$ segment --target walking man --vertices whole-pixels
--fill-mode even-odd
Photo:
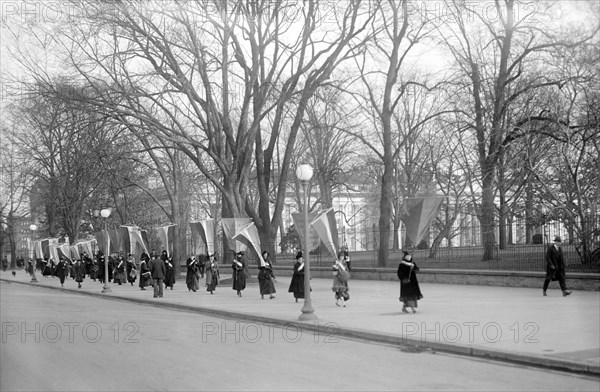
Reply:
[[[563,296],[568,296],[572,292],[567,290],[565,280],[565,266],[562,248],[560,247],[561,241],[561,237],[556,236],[554,240],[554,244],[549,246],[545,256],[545,260],[547,264],[546,275],[543,287],[543,296],[547,296],[546,292],[549,285],[550,281],[558,280]]]
[[[150,262],[150,270],[153,281],[154,294],[154,298],[163,297],[163,281],[165,278],[166,273],[165,264],[162,259],[157,256]]]

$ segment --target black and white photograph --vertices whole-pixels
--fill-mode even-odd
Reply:
[[[0,391],[56,391],[600,391],[600,2],[577,0],[1,0],[0,9]]]

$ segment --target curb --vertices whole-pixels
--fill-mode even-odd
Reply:
[[[462,345],[428,341],[424,341],[399,335],[393,335],[364,330],[340,327],[330,322],[321,323],[317,322],[305,322],[290,320],[286,320],[270,317],[204,307],[162,302],[152,299],[144,299],[127,297],[119,295],[82,291],[70,288],[48,286],[16,281],[0,278],[1,281],[91,296],[106,299],[149,305],[166,309],[192,312],[239,321],[256,322],[286,328],[292,327],[310,332],[319,334],[326,333],[333,338],[340,337],[370,342],[401,346],[411,350],[439,352],[476,357],[554,370],[565,371],[595,376],[600,376],[600,365],[594,365],[537,355],[515,353],[506,351],[486,349]]]

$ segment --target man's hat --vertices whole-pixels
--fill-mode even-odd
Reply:
[[[561,238],[560,236],[556,236],[554,239],[554,242],[560,242],[558,243],[562,242]]]
[[[303,255],[302,251],[299,251],[296,255],[296,257],[294,258],[298,259],[303,257]]]

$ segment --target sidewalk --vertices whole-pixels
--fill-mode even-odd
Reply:
[[[113,293],[101,294],[103,284],[85,279],[82,289],[77,289],[77,283],[68,277],[62,289],[58,278],[44,277],[36,273],[38,283],[34,285],[101,297],[125,300],[193,311],[245,321],[276,324],[327,335],[333,338],[344,337],[402,345],[408,349],[426,349],[491,358],[545,367],[600,375],[600,292],[576,291],[564,298],[556,282],[551,283],[547,297],[543,297],[540,289],[504,287],[473,286],[421,283],[423,297],[415,314],[402,313],[399,300],[399,282],[355,280],[349,282],[351,298],[346,308],[336,306],[329,279],[312,279],[312,303],[319,322],[298,322],[303,302],[295,303],[292,294],[287,292],[289,277],[281,278],[275,284],[277,291],[276,298],[261,300],[257,284],[249,284],[240,299],[229,285],[218,286],[214,296],[202,289],[195,293],[187,291],[183,278],[177,281],[173,290],[166,290],[163,298],[152,299],[151,287],[142,292],[137,286],[109,284]],[[22,269],[13,277],[10,271],[0,272],[1,281],[29,284],[31,279]]]

